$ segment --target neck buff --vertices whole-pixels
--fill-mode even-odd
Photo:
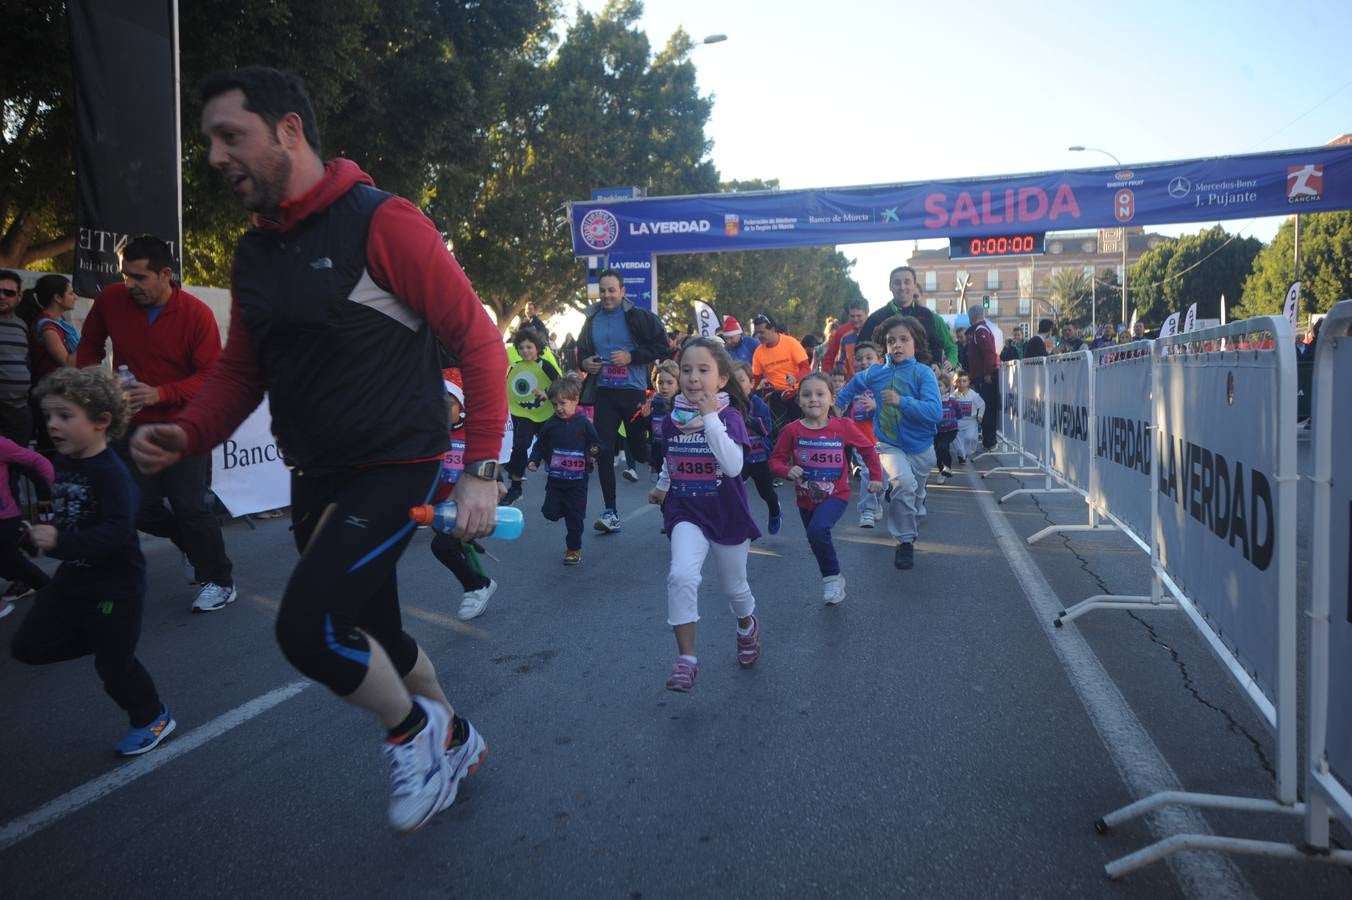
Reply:
[[[684,433],[691,433],[703,430],[703,421],[698,405],[690,401],[683,393],[677,395],[674,399],[670,417],[680,431]],[[726,392],[720,392],[717,396],[718,409],[719,413],[731,403]]]

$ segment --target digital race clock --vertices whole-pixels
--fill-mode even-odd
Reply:
[[[949,259],[1034,255],[1043,255],[1045,248],[1045,232],[1008,235],[975,237],[950,237]]]

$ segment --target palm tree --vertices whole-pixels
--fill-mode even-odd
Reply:
[[[1089,318],[1086,302],[1091,295],[1091,285],[1089,279],[1082,270],[1075,268],[1061,268],[1052,273],[1049,282],[1049,294],[1048,303],[1051,308],[1054,318],[1059,324],[1072,323],[1082,326]]]

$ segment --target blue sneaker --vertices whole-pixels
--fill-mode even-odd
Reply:
[[[777,515],[769,518],[768,525],[768,530],[771,535],[779,534],[782,526],[782,515]]]
[[[168,711],[167,706],[162,706],[161,712],[154,721],[143,727],[131,727],[117,745],[116,754],[123,756],[130,756],[142,754],[157,747],[176,728],[176,722]]]

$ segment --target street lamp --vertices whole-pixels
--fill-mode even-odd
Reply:
[[[727,40],[728,38],[726,34],[717,33],[715,34],[710,34],[702,39],[701,44],[713,44],[722,42]]]
[[[1128,271],[1127,260],[1127,248],[1128,236],[1125,224],[1120,230],[1122,247],[1122,274],[1121,287],[1122,299],[1121,318],[1124,325],[1127,321],[1128,298],[1127,285],[1127,275]],[[1122,163],[1115,154],[1101,148],[1096,148],[1079,145],[1069,146],[1068,150],[1074,152],[1082,152],[1086,151],[1101,153],[1112,159],[1119,169],[1123,168]]]

